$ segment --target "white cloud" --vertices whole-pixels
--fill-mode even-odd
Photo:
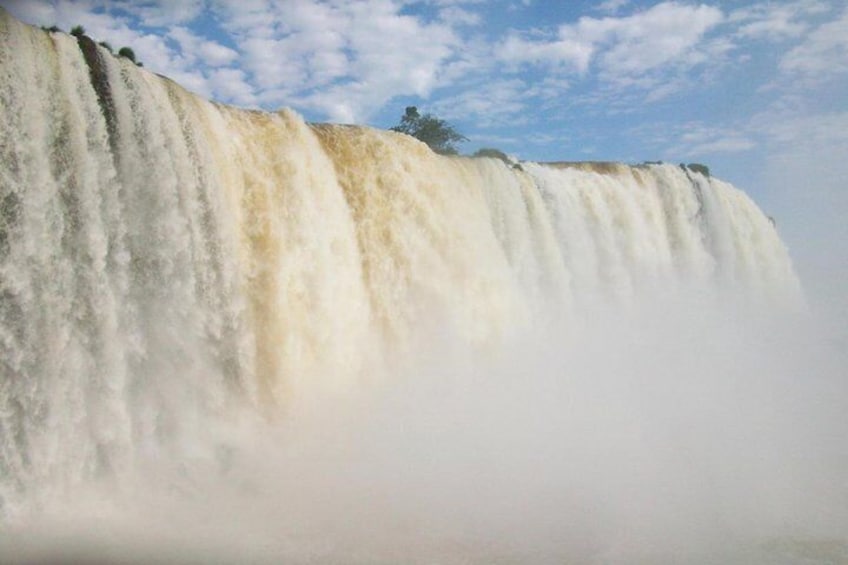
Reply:
[[[836,149],[844,153],[848,153],[848,111],[800,116],[796,116],[771,112],[765,112],[755,117],[754,122],[774,146],[789,150],[793,150],[805,146],[817,147],[826,146]]]
[[[204,39],[185,27],[179,26],[169,29],[167,36],[178,42],[184,58],[193,62],[198,62],[206,66],[215,67],[225,66],[235,61],[238,57],[238,53],[231,49],[214,41]]]
[[[767,14],[764,18],[748,23],[740,27],[738,33],[740,36],[750,38],[758,38],[762,37],[771,38],[796,37],[800,35],[805,31],[806,27],[803,23],[791,20],[786,12],[778,10]]]
[[[642,143],[634,160],[645,159],[660,159],[670,162],[677,162],[682,160],[702,162],[718,165],[742,154],[748,160],[760,157],[765,143],[762,133],[745,118],[712,123],[697,119],[682,121],[676,116],[670,116],[651,122],[643,122],[622,132],[623,136],[640,139]]]
[[[733,134],[728,136],[719,138],[692,146],[683,154],[686,156],[696,156],[713,154],[718,153],[736,153],[753,149],[757,146],[755,142],[745,137]]]
[[[614,76],[640,74],[661,66],[685,61],[707,31],[722,20],[722,14],[718,9],[703,5],[698,7],[667,2],[627,17],[598,19],[582,17],[577,24],[564,26],[560,30],[560,37],[571,38],[583,43],[588,43],[604,51],[600,56],[600,65],[603,71]]]
[[[365,122],[396,96],[418,96],[426,100],[438,91],[443,100],[430,105],[449,117],[475,117],[483,126],[524,119],[537,110],[579,106],[586,114],[611,115],[633,111],[719,78],[733,54],[738,65],[750,60],[748,39],[793,40],[797,43],[779,61],[786,77],[819,77],[848,72],[848,12],[814,30],[813,22],[832,7],[819,0],[797,0],[781,3],[759,2],[726,14],[712,5],[665,1],[641,9],[630,0],[610,0],[600,6],[608,15],[561,22],[554,31],[512,30],[495,43],[471,28],[491,17],[478,0],[324,0],[203,0],[135,2],[131,0],[30,1],[0,0],[37,22],[64,26],[83,23],[93,37],[109,41],[116,48],[130,44],[148,69],[168,75],[195,92],[226,102],[271,108],[290,105],[331,120]],[[697,142],[690,141],[686,147],[692,151],[742,150],[757,137],[720,135]],[[205,10],[220,30],[191,25]],[[141,16],[147,25],[162,25],[155,35],[133,28]],[[775,82],[769,96],[787,92],[791,84]]]
[[[298,53],[297,41],[292,39],[247,38],[240,42],[243,67],[252,75],[252,81],[261,91],[276,88],[286,84],[291,85],[306,84],[308,77],[308,73],[306,55]]]
[[[721,126],[709,125],[698,122],[689,122],[682,125],[677,134],[674,143],[675,149],[666,153],[672,153],[690,158],[698,158],[702,156],[720,153],[736,153],[749,151],[755,149],[758,145],[750,134],[748,125]]]
[[[818,0],[800,0],[795,2],[779,3],[768,2],[756,4],[735,10],[729,15],[728,20],[739,27],[735,33],[741,38],[776,40],[801,37],[811,26],[806,19],[810,16],[826,12],[830,9],[827,4]]]
[[[400,0],[402,3],[411,4],[423,3],[430,4],[440,7],[466,5],[483,4],[488,0]]]
[[[12,15],[21,20],[36,25],[50,26],[59,24],[56,14],[57,11],[55,6],[40,3],[20,1],[16,1],[3,5]],[[86,12],[87,8],[81,10],[82,14]]]
[[[209,82],[210,86],[217,97],[231,100],[240,105],[245,106],[252,106],[256,105],[257,99],[251,85],[247,82],[245,74],[241,69],[222,68],[212,71],[209,75]]]
[[[616,14],[631,1],[629,0],[606,0],[598,5],[597,8],[598,11],[609,14]]]
[[[174,77],[191,89],[225,102],[258,104],[269,108],[292,105],[321,114],[332,120],[365,121],[396,95],[428,97],[436,90],[450,86],[469,87],[484,81],[500,95],[507,96],[502,85],[511,84],[510,72],[541,65],[556,71],[547,75],[561,82],[570,73],[600,72],[604,80],[653,92],[651,100],[666,96],[687,83],[678,76],[650,72],[678,67],[685,69],[710,59],[710,42],[702,40],[704,34],[722,15],[716,9],[667,2],[623,17],[587,18],[560,27],[557,36],[550,38],[513,33],[497,45],[477,36],[464,38],[456,31],[481,22],[478,0],[430,0],[425,15],[413,16],[404,0],[361,0],[317,2],[309,0],[210,0],[207,6],[200,0],[172,4],[162,1],[140,4],[126,0],[118,5],[123,11],[93,13],[97,0],[72,3],[64,0],[55,5],[69,5],[96,37],[110,41],[116,47],[131,44],[147,68]],[[535,79],[533,88],[499,99],[505,112],[516,110],[518,100],[550,99],[563,91]],[[204,6],[211,7],[220,28],[229,34],[229,40],[202,36],[199,28],[184,25]],[[130,29],[127,14],[163,24],[168,42]],[[479,105],[481,95],[472,92],[464,96],[465,104]],[[244,74],[215,72],[237,64]],[[227,85],[222,76],[235,80]]]
[[[697,52],[706,32],[721,22],[723,17],[720,10],[705,5],[693,6],[665,1],[646,10],[628,16],[599,18],[583,17],[575,24],[565,24],[560,27],[556,38],[548,40],[521,37],[513,33],[497,49],[498,57],[508,63],[542,63],[586,72],[594,63],[607,79],[616,80],[624,77],[641,75],[658,68],[674,65],[692,66],[706,59]]]
[[[245,4],[219,1],[218,9],[223,18],[222,25],[231,32],[241,51],[241,61],[259,90],[259,99],[268,104],[289,104],[296,100],[301,105],[327,114],[330,119],[361,121],[366,119],[390,99],[399,95],[426,96],[440,84],[444,67],[456,54],[461,43],[450,24],[440,21],[429,22],[401,13],[402,5],[390,0],[366,0],[320,3],[298,0],[275,4],[254,0],[248,0]],[[457,7],[446,6],[441,13],[460,18],[452,24],[469,23],[471,13]]]
[[[818,81],[848,71],[848,8],[842,14],[832,21],[822,25],[809,34],[802,43],[789,51],[780,61],[780,69],[785,72],[804,75],[809,79]]]
[[[109,1],[100,1],[103,6],[114,9],[118,8],[134,15],[140,19],[144,26],[165,27],[187,23],[200,16],[206,6],[206,0],[148,0],[141,2],[134,0],[113,0]]]
[[[654,143],[672,147],[665,153],[692,157],[721,153],[736,153],[762,149],[772,156],[802,152],[813,154],[815,148],[828,147],[827,154],[848,154],[848,111],[841,111],[822,113],[807,113],[801,108],[792,104],[785,98],[779,98],[767,108],[745,120],[731,124],[711,125],[695,121],[679,124],[670,130],[668,124],[657,124],[654,131],[635,132],[639,137],[648,138],[654,136]]]
[[[203,41],[199,47],[199,54],[206,65],[215,67],[228,65],[233,62],[238,58],[238,53],[233,50],[214,41]]]
[[[520,123],[527,116],[522,116],[532,95],[528,95],[529,86],[524,81],[517,79],[509,79],[488,83],[477,88],[466,89],[458,95],[442,99],[433,106],[433,113],[449,120],[461,119],[472,120],[480,127],[487,127],[507,124],[514,126]]]
[[[445,23],[451,26],[478,26],[481,22],[481,18],[479,14],[456,6],[449,6],[440,10],[439,15],[440,19]]]
[[[526,63],[545,64],[557,67],[575,70],[582,73],[587,71],[595,48],[591,45],[568,39],[559,39],[548,41],[542,40],[526,39],[513,32],[503,43],[496,47],[495,52],[496,57],[505,63],[514,65]]]

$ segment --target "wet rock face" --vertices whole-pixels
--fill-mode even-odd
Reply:
[[[102,60],[102,55],[95,42],[89,37],[85,35],[78,35],[77,41],[89,69],[90,79],[98,98],[99,104],[106,120],[111,145],[114,143],[117,127],[114,108],[114,103],[109,84],[106,64]]]

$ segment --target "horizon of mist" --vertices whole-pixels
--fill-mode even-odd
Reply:
[[[212,457],[155,462],[122,487],[104,485],[73,496],[25,524],[0,548],[24,562],[72,562],[77,559],[131,562],[458,563],[842,563],[848,551],[848,417],[846,413],[845,351],[835,335],[822,335],[812,317],[753,308],[696,294],[645,300],[624,308],[602,308],[563,327],[537,327],[490,351],[468,351],[449,335],[431,334],[405,372],[345,393],[324,393],[301,399],[277,425],[260,424],[222,432]]]

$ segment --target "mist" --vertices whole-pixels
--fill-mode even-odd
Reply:
[[[73,38],[24,26],[0,10],[0,62],[11,86],[2,90],[0,145],[12,166],[0,176],[3,207],[0,258],[0,560],[4,563],[745,563],[848,562],[848,451],[846,329],[813,293],[805,298],[780,233],[746,194],[700,170],[663,164],[535,163],[439,156],[409,136],[364,127],[308,124],[293,111],[251,112],[210,103],[105,51],[91,67]],[[839,293],[840,278],[827,276],[816,286]]]
[[[843,563],[848,555],[848,427],[843,336],[821,335],[811,315],[749,308],[738,301],[679,295],[620,308],[596,308],[591,314],[530,329],[493,351],[471,350],[449,335],[430,335],[406,370],[344,394],[326,393],[301,398],[277,424],[257,423],[219,433],[207,454],[150,464],[129,483],[95,485],[22,524],[2,549],[22,562],[70,562],[80,558],[127,562],[466,563]]]

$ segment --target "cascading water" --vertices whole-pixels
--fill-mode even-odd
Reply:
[[[201,100],[169,80],[141,70],[91,44],[88,61],[74,38],[31,28],[0,12],[0,421],[0,495],[4,519],[12,523],[67,504],[87,485],[106,484],[113,494],[128,490],[158,465],[190,466],[191,461],[226,460],[238,428],[286,425],[299,402],[318,397],[337,398],[422,372],[432,343],[448,342],[484,364],[506,344],[540,328],[562,329],[574,338],[601,307],[629,308],[659,297],[670,305],[687,292],[719,302],[732,297],[771,308],[797,308],[803,300],[786,251],[769,219],[740,191],[703,173],[670,165],[542,164],[439,156],[407,136],[362,127],[306,124],[296,113],[239,110]]]

